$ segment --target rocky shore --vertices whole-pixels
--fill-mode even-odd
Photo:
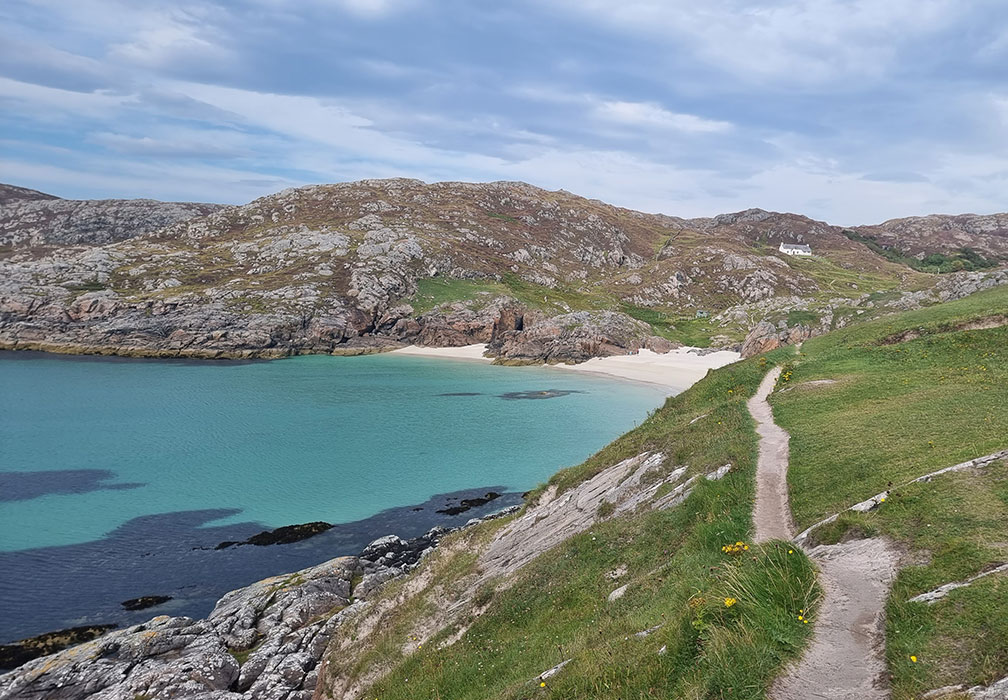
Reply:
[[[271,577],[225,595],[206,619],[160,616],[145,623],[109,632],[92,640],[28,662],[0,677],[0,699],[11,700],[18,698],[132,700],[139,698],[197,697],[203,700],[309,700],[313,697],[323,655],[331,637],[346,618],[361,609],[384,584],[413,569],[448,534],[461,528],[436,527],[424,535],[406,540],[392,535],[373,541],[357,556],[340,557],[290,574]],[[481,519],[470,520],[464,527],[515,512],[517,505]]]

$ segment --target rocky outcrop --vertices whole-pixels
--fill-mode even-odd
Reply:
[[[222,205],[197,203],[162,202],[153,200],[66,200],[30,190],[0,184],[0,249],[7,247],[15,250],[41,246],[100,245],[128,239],[222,209]]]
[[[142,610],[157,606],[173,599],[172,596],[160,595],[153,595],[151,596],[143,596],[123,601],[120,605],[126,610],[133,611]]]
[[[767,321],[761,321],[749,332],[742,345],[740,353],[743,359],[772,351],[782,346],[799,344],[814,334],[811,328],[801,324],[790,329],[783,320],[777,326]]]
[[[220,550],[235,546],[245,545],[266,546],[278,544],[290,544],[304,540],[331,529],[333,525],[327,522],[318,521],[309,523],[284,526],[273,530],[261,532],[242,542],[226,541],[218,544],[215,549]]]
[[[404,540],[393,535],[373,541],[357,556],[340,557],[294,573],[271,577],[225,595],[206,619],[161,616],[35,660],[19,659],[24,665],[0,677],[0,700],[44,698],[48,700],[166,698],[199,698],[205,700],[309,700],[313,697],[325,648],[347,618],[367,607],[367,598],[379,591],[383,584],[412,570],[433,551],[442,537],[460,528],[438,527],[419,537]],[[514,512],[513,507],[484,518],[472,520],[464,527]],[[66,645],[91,638],[86,635],[71,638],[62,633]]]
[[[0,645],[0,670],[13,669],[31,660],[60,650],[72,645],[88,641],[102,635],[115,628],[114,624],[108,625],[88,625],[61,630],[40,635],[11,644]]]
[[[599,312],[582,311],[548,318],[540,314],[526,314],[520,329],[499,331],[490,340],[488,354],[506,362],[581,362],[591,358],[631,352],[644,348],[663,353],[681,345],[653,335],[649,325],[621,313],[605,311]]]

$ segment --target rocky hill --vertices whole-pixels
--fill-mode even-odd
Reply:
[[[885,256],[840,228],[801,216],[755,210],[691,220],[628,210],[560,191],[551,192],[522,183],[435,183],[395,179],[302,187],[262,198],[243,206],[15,199],[0,204],[0,227],[7,249],[0,263],[0,347],[145,355],[220,357],[272,357],[305,352],[362,352],[409,343],[451,346],[484,341],[501,361],[577,360],[644,347],[662,351],[679,343],[737,345],[760,320],[771,324],[779,340],[793,340],[846,324],[852,318],[964,294],[992,283],[988,274],[944,278],[922,273]],[[781,242],[810,243],[814,257],[794,259],[777,251]],[[918,234],[921,247],[933,240]]]
[[[164,202],[152,200],[67,200],[29,189],[0,184],[0,256],[8,256],[14,251],[45,246],[98,245],[124,240],[146,233],[152,232],[181,221],[208,214],[222,207],[215,204]]]
[[[921,260],[932,253],[945,254],[967,248],[972,249],[991,260],[1003,262],[1008,259],[1008,214],[977,215],[965,214],[956,216],[936,215],[895,219],[873,226],[857,227],[856,231],[874,237],[882,244]]]

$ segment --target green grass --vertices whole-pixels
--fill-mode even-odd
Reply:
[[[619,306],[619,310],[636,319],[649,324],[656,335],[675,341],[687,346],[700,347],[709,347],[711,336],[724,333],[740,341],[745,334],[735,329],[721,329],[714,325],[710,318],[699,319],[689,316],[681,316],[671,311],[636,306],[625,303]]]
[[[908,562],[896,578],[887,607],[887,655],[895,700],[910,700],[931,689],[950,684],[986,684],[1008,674],[1008,585],[1001,575],[954,592],[931,607],[907,599],[952,581],[963,580],[1008,557],[1008,465],[995,463],[981,473],[948,474],[930,482],[901,486],[915,477],[1008,447],[1008,327],[974,330],[960,329],[970,321],[1008,313],[1008,288],[1001,287],[954,302],[857,325],[806,342],[794,364],[789,391],[775,393],[772,398],[776,420],[791,433],[790,500],[799,529],[884,490],[892,489],[884,505],[869,514],[844,513],[836,522],[814,531],[814,540],[827,543],[864,535],[884,534],[899,542]],[[803,385],[807,380],[836,379],[837,384]],[[900,342],[908,330],[918,337]]]
[[[438,277],[418,280],[418,292],[408,300],[417,313],[424,313],[447,303],[461,302],[476,308],[498,296],[511,296],[528,307],[555,313],[564,313],[569,311],[613,309],[617,305],[612,297],[602,292],[586,293],[565,285],[559,285],[553,288],[525,281],[513,273],[504,273],[500,282],[488,279],[466,280]]]
[[[861,292],[881,292],[898,288],[901,283],[899,276],[891,270],[876,272],[868,272],[862,269],[850,269],[829,258],[820,256],[808,257],[784,256],[786,263],[814,280],[820,288],[819,293],[813,296],[826,300],[838,296],[855,296]]]
[[[562,491],[616,462],[645,450],[663,449],[669,457],[665,469],[688,463],[693,474],[705,472],[730,462],[734,469],[721,481],[699,480],[691,496],[679,508],[612,519],[566,541],[520,571],[506,590],[483,589],[479,599],[488,607],[480,617],[463,619],[468,629],[447,628],[421,643],[409,634],[430,608],[418,599],[396,607],[374,651],[334,671],[353,675],[380,661],[393,669],[363,697],[424,698],[622,697],[760,698],[783,664],[797,655],[813,629],[797,617],[813,610],[819,593],[809,559],[783,542],[752,547],[735,555],[722,551],[724,545],[747,540],[751,530],[756,440],[745,402],[774,360],[740,362],[711,375],[655,412],[646,422],[580,466],[559,472],[550,482]],[[450,546],[426,566],[438,567],[433,578],[450,586],[474,566],[475,556],[449,565],[444,559],[462,556]],[[537,675],[570,658],[570,663],[541,688]],[[629,583],[625,597],[608,604],[610,591]],[[624,565],[628,573],[614,581],[607,574]],[[476,548],[468,541],[460,551],[471,552]]]

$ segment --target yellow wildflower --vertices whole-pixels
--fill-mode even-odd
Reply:
[[[725,597],[724,599],[724,603],[726,607],[730,607],[732,606],[737,602],[736,598],[732,597]]]
[[[909,658],[913,663],[917,663],[917,658],[915,655],[911,655]]]

